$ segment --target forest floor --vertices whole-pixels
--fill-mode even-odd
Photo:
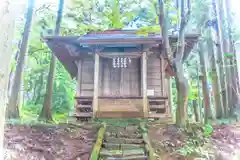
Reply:
[[[78,126],[66,124],[56,125],[58,126],[48,125],[37,125],[7,124],[5,128],[5,159],[8,160],[80,160],[88,160],[95,138],[96,138],[99,125],[95,124],[89,124]],[[192,131],[188,132],[179,129],[174,125],[167,125],[149,124],[149,135],[156,152],[157,159],[168,160],[192,160],[197,157],[204,156],[206,157],[203,159],[234,160],[234,154],[237,154],[240,149],[240,125],[213,125],[213,131],[208,137],[200,127],[192,127]],[[240,160],[240,156],[235,159]],[[209,158],[214,156],[216,158]]]

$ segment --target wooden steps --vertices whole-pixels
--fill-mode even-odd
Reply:
[[[156,120],[162,119],[164,121],[172,121],[171,115],[166,115],[166,110],[168,106],[167,104],[168,98],[166,97],[148,97],[149,106],[149,111],[150,111],[147,117]],[[74,115],[77,120],[85,121],[90,119],[93,117],[93,113],[92,102],[93,98],[91,97],[74,97],[76,98],[75,111],[75,115]],[[137,111],[126,111],[128,110],[120,111],[106,111],[103,109],[99,109],[96,113],[96,117],[94,118],[103,118],[101,117],[108,118],[114,118],[118,117],[125,118],[146,118],[141,110]],[[116,99],[118,100],[126,97],[99,97],[99,100],[104,100],[105,98],[109,98],[110,101],[115,101]],[[134,100],[138,100],[142,98],[143,97],[128,97],[130,101]],[[129,134],[124,137],[129,137]]]
[[[77,118],[91,118],[93,114],[92,112],[78,112],[73,115]]]

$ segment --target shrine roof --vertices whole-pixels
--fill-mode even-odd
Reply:
[[[77,73],[77,67],[74,61],[83,56],[88,56],[94,52],[109,53],[113,53],[119,52],[123,53],[130,52],[142,52],[144,48],[148,48],[152,49],[154,48],[160,50],[161,46],[163,40],[161,35],[152,33],[145,36],[138,35],[136,30],[105,30],[107,31],[93,32],[89,32],[88,34],[81,36],[47,36],[42,38],[47,44],[53,53],[64,66],[71,75],[72,77],[76,77]],[[186,40],[185,45],[185,50],[184,57],[187,57],[194,45],[198,41],[199,34],[194,33],[192,34],[186,34],[185,37]],[[169,35],[170,44],[172,47],[175,46],[178,38],[177,35]]]

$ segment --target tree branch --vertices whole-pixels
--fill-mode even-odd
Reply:
[[[181,17],[179,33],[178,38],[178,43],[176,57],[176,61],[182,61],[184,56],[184,50],[185,46],[184,41],[185,43],[185,37],[184,35],[185,29],[190,18],[191,9],[190,4],[190,0],[187,0],[187,5],[188,9],[186,15],[185,13],[185,9],[184,0],[181,0]]]
[[[169,65],[172,67],[172,64],[169,58],[172,54],[171,48],[169,43],[168,30],[166,24],[168,24],[164,21],[166,21],[164,13],[165,8],[164,4],[164,0],[158,0],[159,5],[159,9],[160,13],[159,16],[159,21],[162,34],[163,38],[163,42],[162,42],[164,49],[164,55]]]

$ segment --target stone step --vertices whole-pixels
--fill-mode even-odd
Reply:
[[[124,132],[126,133],[120,132],[119,133],[113,132],[107,132],[106,131],[105,136],[110,137],[125,138],[142,138],[142,134],[138,133],[128,133]]]
[[[120,148],[123,149],[132,149],[139,148],[143,148],[146,146],[143,144],[120,144]]]
[[[111,143],[126,144],[140,144],[144,143],[143,139],[137,139],[123,138],[108,137],[105,137],[104,140],[104,142]]]
[[[118,158],[119,156],[119,158],[122,157],[123,153],[123,151],[121,150],[110,150],[102,148],[100,152],[100,156],[103,157],[109,157],[109,156]]]
[[[119,158],[133,156],[145,156],[145,150],[143,148],[133,149],[117,150],[110,150],[102,148],[100,152],[100,156],[103,157],[112,157]]]
[[[137,148],[133,149],[123,149],[123,157],[134,156],[141,156],[139,155],[144,156],[145,155],[145,151],[144,148]]]
[[[102,146],[106,149],[120,149],[121,147],[120,148],[121,145],[120,144],[112,143],[103,143]]]
[[[144,144],[123,144],[109,143],[103,143],[103,147],[106,149],[131,149],[140,148],[144,148],[145,147]]]
[[[111,157],[106,158],[105,160],[148,160],[148,157],[144,155],[145,156],[135,156],[123,157],[119,158]]]

